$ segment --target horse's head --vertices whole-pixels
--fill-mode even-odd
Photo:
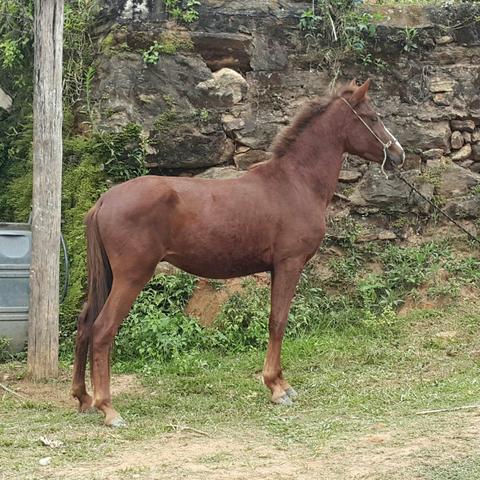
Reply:
[[[343,109],[346,119],[345,125],[346,151],[351,154],[357,155],[371,161],[381,164],[387,168],[391,168],[392,166],[401,167],[405,159],[405,153],[402,147],[398,141],[384,125],[375,111],[370,104],[367,94],[370,86],[370,80],[367,80],[364,84],[358,87],[353,80],[350,86],[354,93],[347,93],[341,96],[338,107]]]

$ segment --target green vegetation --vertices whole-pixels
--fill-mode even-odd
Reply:
[[[454,460],[445,464],[429,469],[422,469],[427,480],[467,480],[476,478],[480,478],[480,459],[476,458],[466,458],[464,459]]]
[[[105,183],[105,175],[96,162],[92,153],[88,153],[89,141],[84,139],[85,145],[82,145],[82,139],[78,138],[65,144],[65,150],[72,152],[72,157],[77,148],[77,156],[74,163],[65,166],[63,180],[62,206],[64,219],[63,234],[69,249],[70,265],[70,273],[68,294],[61,307],[61,336],[63,340],[70,340],[75,328],[75,322],[86,290],[86,247],[83,218],[88,210],[106,188]],[[67,342],[63,348],[71,348],[71,343]]]
[[[161,54],[172,55],[178,52],[187,52],[193,50],[193,44],[189,36],[186,32],[174,31],[163,32],[159,40],[154,42],[143,54],[143,59],[146,64],[154,64],[158,63]]]
[[[167,45],[159,43],[156,40],[143,54],[143,61],[147,64],[157,64],[159,60],[161,54],[176,54],[176,48],[171,44],[167,44]]]
[[[144,165],[147,143],[141,127],[136,124],[131,124],[116,132],[105,132],[94,129],[83,136],[73,131],[73,104],[77,113],[84,114],[89,122],[92,116],[92,85],[95,72],[94,56],[97,49],[89,34],[99,7],[95,0],[75,0],[65,4],[64,71],[64,164],[62,202],[63,225],[62,230],[68,245],[71,263],[69,292],[61,310],[61,327],[63,339],[71,339],[75,321],[83,299],[86,281],[85,247],[83,219],[88,210],[107,187],[107,177],[110,182],[120,182],[147,173]],[[0,17],[7,19],[0,26],[0,84],[8,91],[16,91],[15,109],[0,125],[0,220],[5,221],[27,221],[31,207],[32,169],[31,153],[32,128],[31,104],[32,100],[32,1],[6,0],[0,3]],[[67,341],[63,348],[68,349],[70,345]]]
[[[374,57],[367,47],[368,41],[374,39],[376,35],[376,27],[375,22],[381,18],[380,14],[375,14],[359,9],[355,0],[317,0],[312,2],[312,7],[304,11],[300,19],[299,27],[304,31],[307,44],[307,51],[316,53],[319,59],[325,62],[331,67],[337,67],[338,62],[352,56],[366,65],[381,68],[385,66],[383,61]]]
[[[393,7],[397,6],[410,5],[438,5],[445,4],[445,0],[375,0],[374,4],[381,6],[389,6]],[[453,3],[459,3],[464,0],[449,0]]]
[[[135,362],[149,360],[169,360],[180,352],[193,349],[197,347],[202,338],[202,330],[196,321],[187,317],[183,312],[183,308],[191,295],[196,282],[193,276],[182,274],[178,276],[170,276],[160,275],[154,278],[143,291],[133,307],[125,324],[121,329],[115,343],[115,357],[121,359]]]
[[[418,49],[418,46],[416,42],[417,40],[418,32],[416,28],[410,27],[406,27],[404,30],[404,41],[403,50],[407,52],[412,52]]]
[[[15,92],[14,109],[6,120],[0,122],[0,219],[5,220],[26,221],[30,210],[31,182],[32,98],[32,69],[33,59],[32,44],[33,2],[21,0],[5,0],[0,3],[0,14],[2,21],[0,28],[0,84],[8,92]],[[64,76],[65,130],[66,134],[71,131],[73,113],[72,106],[85,96],[85,90],[91,83],[94,46],[89,34],[89,27],[92,23],[98,7],[94,0],[78,0],[69,2],[65,6]]]
[[[192,23],[198,20],[199,17],[198,8],[201,4],[201,2],[197,0],[188,0],[184,1],[180,0],[165,0],[165,7],[168,14],[174,19],[181,22],[188,23]]]
[[[142,127],[134,123],[130,123],[124,127],[120,132],[109,132],[109,133],[98,131],[92,136],[91,145],[98,162],[102,162],[106,173],[109,179],[116,183],[128,180],[146,174],[145,160],[147,145],[147,140],[142,131]]]
[[[64,164],[62,206],[64,221],[63,233],[70,251],[70,280],[69,291],[61,309],[61,324],[62,336],[69,340],[75,328],[75,321],[83,300],[86,288],[86,246],[83,219],[89,209],[107,188],[107,178],[116,182],[121,182],[147,172],[144,165],[146,146],[141,127],[136,124],[129,124],[120,131],[111,133],[97,132],[88,137],[74,136],[65,140],[64,151],[67,160]],[[68,349],[71,345],[68,341],[63,348]]]
[[[9,339],[4,337],[0,337],[0,363],[3,363],[8,361],[12,359],[12,356],[9,351],[10,344],[10,340]]]

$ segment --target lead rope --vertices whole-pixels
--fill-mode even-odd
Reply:
[[[436,210],[462,231],[474,241],[480,244],[480,239],[467,230],[460,224],[426,197],[411,183],[404,178],[401,171],[392,163],[392,165],[395,169],[398,177],[401,180],[413,191]],[[389,178],[384,168],[387,160],[387,152],[393,142],[391,140],[387,143],[384,143],[370,127],[361,117],[345,98],[339,97],[351,110],[354,114],[364,125],[383,147],[384,153],[384,159],[381,166],[382,172],[388,181]]]

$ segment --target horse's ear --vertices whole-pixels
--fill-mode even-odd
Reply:
[[[357,81],[355,77],[354,79],[350,81],[349,86],[349,87],[354,88],[358,87],[357,86]]]
[[[357,89],[353,94],[351,98],[351,102],[353,105],[357,105],[364,100],[366,95],[368,92],[371,83],[371,79],[368,79],[364,84],[357,88]]]

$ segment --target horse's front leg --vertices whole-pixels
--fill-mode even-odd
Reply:
[[[280,404],[291,404],[293,399],[297,396],[296,392],[283,377],[281,366],[281,348],[291,303],[305,260],[303,259],[291,259],[285,260],[274,266],[272,273],[271,298],[271,309],[269,323],[269,341],[265,361],[263,373],[263,379],[266,386],[271,390],[272,394],[271,398],[272,402]]]

